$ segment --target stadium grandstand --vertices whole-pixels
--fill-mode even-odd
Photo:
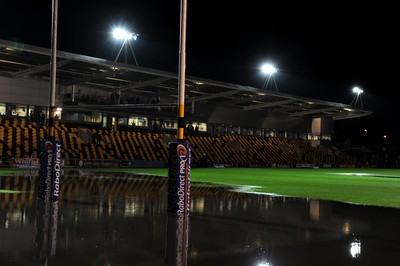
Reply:
[[[176,140],[177,122],[178,74],[97,58],[58,51],[56,69],[56,88],[55,137],[62,141],[64,166],[79,167],[163,167],[167,163],[168,143]],[[354,119],[370,115],[372,111],[350,105],[301,97],[263,89],[187,76],[185,82],[185,120],[186,126],[185,139],[192,144],[192,167],[222,166],[242,167],[355,167],[358,159],[343,152],[332,143],[334,121],[345,119]],[[0,40],[0,153],[2,166],[37,164],[39,141],[47,135],[49,111],[50,50],[43,48],[4,40]]]

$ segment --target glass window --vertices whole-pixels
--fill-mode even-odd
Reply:
[[[27,107],[24,105],[16,105],[15,109],[12,110],[12,115],[18,116],[21,117],[26,117],[27,115]]]
[[[91,122],[101,123],[102,121],[102,113],[99,113],[93,112],[91,116],[92,117],[92,121]]]
[[[149,118],[145,117],[132,116],[128,118],[128,125],[135,126],[143,127],[147,127],[148,125],[148,119]]]
[[[5,115],[6,113],[6,105],[4,104],[0,104],[0,115]]]

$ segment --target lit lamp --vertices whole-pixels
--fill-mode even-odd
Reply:
[[[115,28],[113,32],[113,34],[114,38],[125,41],[133,39],[136,40],[138,36],[138,34],[135,34],[127,31],[127,30],[120,28]]]
[[[278,92],[278,91],[275,79],[273,79],[273,75],[277,73],[278,69],[273,65],[268,63],[263,65],[262,65],[261,69],[262,73],[267,75],[267,78],[264,83],[262,87],[264,89],[266,89],[268,86],[270,82],[270,81],[272,77],[275,87],[276,91]]]
[[[122,50],[125,46],[125,63],[127,63],[127,43],[128,43],[130,47],[134,57],[136,65],[138,66],[138,64],[134,53],[131,45],[129,41],[133,39],[133,40],[137,40],[139,34],[133,33],[126,30],[118,27],[113,30],[113,37],[118,40],[123,40],[123,42],[115,60],[116,61],[117,61]]]
[[[134,33],[130,32],[125,29],[118,27],[113,30],[113,37],[118,40],[123,40],[123,42],[114,62],[115,63],[118,59],[123,48],[125,47],[125,64],[129,63],[128,62],[127,58],[128,56],[127,47],[128,49],[127,45],[128,43],[130,47],[136,64],[136,66],[138,66],[138,62],[137,61],[132,47],[130,43],[130,40],[137,40],[139,34]],[[119,98],[118,96],[117,102],[119,105],[121,96],[121,91],[118,91]]]
[[[364,91],[360,88],[356,86],[355,86],[352,91],[356,94],[351,104],[352,106],[354,103],[354,107],[357,107],[358,101],[359,103],[359,104],[362,109],[364,108],[363,105],[361,97],[361,95],[363,92]]]

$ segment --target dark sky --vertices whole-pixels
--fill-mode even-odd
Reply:
[[[395,5],[390,2],[342,1],[325,1],[312,3],[281,1],[223,1],[209,0],[195,1],[187,0],[186,75],[256,87],[261,87],[265,78],[258,69],[263,62],[273,62],[280,71],[274,76],[279,92],[330,101],[350,104],[355,96],[350,90],[356,85],[365,90],[361,97],[364,108],[373,110],[374,114],[366,118],[337,123],[350,124],[355,131],[370,127],[378,134],[389,134],[396,137],[399,133],[397,122],[397,84],[400,41],[397,37],[399,21]],[[179,59],[180,1],[124,0],[102,0],[92,1],[58,0],[59,5],[58,32],[58,50],[115,60],[121,44],[112,38],[111,29],[117,25],[126,25],[131,31],[139,34],[139,38],[132,43],[137,62],[141,66],[174,72],[178,72]],[[28,44],[51,48],[51,1],[22,0],[2,2],[2,15],[0,19],[0,39],[17,40]],[[130,52],[128,58],[130,62],[135,63]]]

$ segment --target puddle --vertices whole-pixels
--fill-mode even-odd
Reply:
[[[400,265],[400,209],[383,208],[334,202],[233,191],[224,187],[192,183],[191,190],[190,214],[183,222],[167,212],[167,178],[154,176],[79,171],[65,171],[61,180],[60,201],[56,204],[47,204],[38,200],[36,192],[37,172],[28,172],[22,175],[12,176],[0,176],[0,265],[196,265],[244,265],[248,266],[329,265]]]

